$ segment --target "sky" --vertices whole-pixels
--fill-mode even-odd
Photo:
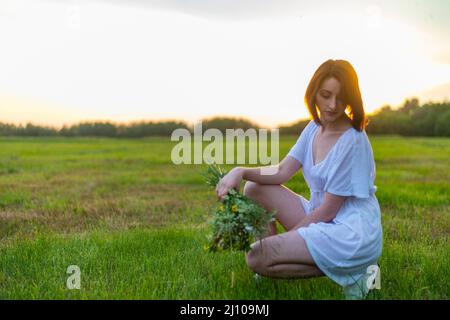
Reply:
[[[384,105],[399,106],[406,98],[417,96],[421,102],[450,100],[450,1],[430,0],[322,1],[230,0],[1,0],[0,5],[0,122],[23,124],[30,122],[58,127],[82,121],[107,120],[121,123],[138,120],[181,120],[191,122],[218,115],[245,117],[267,127],[274,127],[308,117],[303,98],[308,82],[319,65],[329,59],[346,59],[353,65],[357,73],[366,111],[370,113]]]

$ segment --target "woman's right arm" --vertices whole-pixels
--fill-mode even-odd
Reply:
[[[301,166],[299,161],[287,155],[278,165],[252,168],[238,167],[233,168],[231,171],[220,180],[216,188],[217,196],[222,200],[231,188],[235,188],[239,192],[241,180],[245,180],[255,182],[261,184],[282,184],[290,179],[298,170]]]
[[[261,167],[255,168],[241,168],[242,172],[242,177],[244,180],[251,181],[261,184],[282,184],[289,180],[298,170],[302,166],[299,162],[290,156],[286,156],[278,165],[272,166]]]

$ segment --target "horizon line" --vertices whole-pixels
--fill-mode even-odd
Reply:
[[[155,123],[176,122],[184,123],[189,127],[193,126],[200,121],[204,121],[219,118],[223,118],[247,121],[255,125],[259,128],[276,129],[285,126],[290,126],[300,121],[312,120],[310,116],[306,117],[300,117],[295,120],[270,126],[268,125],[263,125],[258,121],[251,120],[251,117],[238,115],[215,114],[217,115],[206,115],[200,119],[190,120],[179,118],[167,117],[149,119],[144,117],[139,119],[123,121],[118,121],[106,118],[92,119],[84,119],[58,124],[44,124],[31,121],[19,121],[5,122],[0,120],[0,124],[5,125],[10,125],[21,126],[32,125],[45,128],[60,130],[65,127],[69,127],[85,123],[108,123],[120,126],[121,125],[127,125],[136,123],[151,122]],[[404,99],[402,103],[395,106],[387,103],[371,111],[365,113],[366,117],[372,116],[379,112],[384,107],[388,106],[393,110],[401,109],[407,101],[417,99],[420,106],[431,103],[450,103],[450,102],[447,98],[436,100],[428,100],[422,103],[418,97],[413,96]]]

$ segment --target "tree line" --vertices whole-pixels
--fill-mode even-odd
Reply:
[[[395,134],[407,136],[450,136],[450,102],[431,102],[420,105],[418,98],[407,99],[399,108],[394,109],[388,105],[384,106],[368,116],[369,122],[366,128],[367,134]],[[73,137],[84,137],[91,136],[100,137],[133,138],[153,136],[170,136],[175,129],[183,128],[193,132],[193,127],[182,121],[142,121],[125,124],[117,124],[106,121],[95,121],[93,122],[83,122],[69,126],[64,126],[59,129],[51,127],[35,125],[30,123],[23,126],[0,122],[0,136],[50,136]],[[217,128],[224,134],[227,129],[261,129],[262,127],[255,123],[244,118],[222,117],[216,117],[202,120],[202,129]],[[280,135],[299,135],[310,120],[302,119],[292,124],[279,126]]]
[[[376,111],[372,114],[367,115],[368,123],[365,130],[369,134],[387,134],[407,136],[450,136],[450,102],[445,101],[440,103],[432,102],[420,105],[418,98],[406,99],[403,104],[398,108],[394,109],[390,106],[386,105]],[[298,135],[308,123],[311,120],[299,120],[293,124],[280,127],[280,134],[293,134]]]
[[[370,134],[397,134],[407,136],[450,136],[450,101],[446,101],[441,103],[430,102],[420,106],[418,98],[405,101],[399,109],[393,109],[388,105],[382,107],[369,118],[370,122],[366,131]]]

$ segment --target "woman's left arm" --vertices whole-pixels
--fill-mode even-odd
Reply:
[[[315,209],[308,215],[301,220],[300,223],[293,228],[294,230],[303,227],[307,227],[310,223],[325,222],[329,222],[333,220],[336,216],[339,210],[344,202],[348,197],[344,196],[339,196],[326,192],[325,192],[324,196],[324,200],[321,206]]]

